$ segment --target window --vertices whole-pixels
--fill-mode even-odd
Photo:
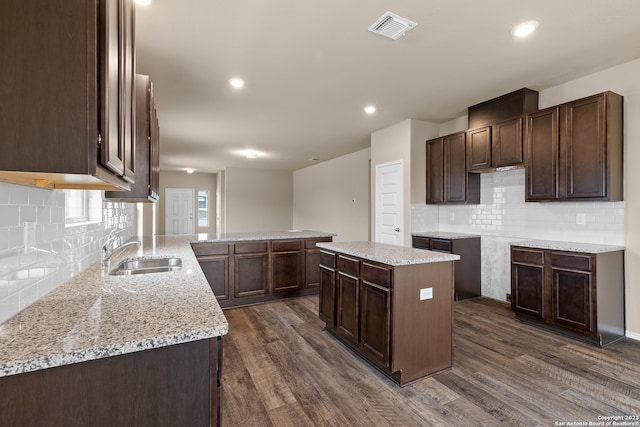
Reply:
[[[198,227],[209,227],[209,191],[199,190],[198,193]]]
[[[99,222],[101,219],[102,192],[98,190],[63,190],[65,197],[65,224],[74,224],[88,222]]]

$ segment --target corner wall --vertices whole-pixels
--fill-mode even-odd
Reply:
[[[369,168],[371,149],[362,150],[298,170],[293,172],[293,228],[298,229],[308,229],[338,234],[333,241],[369,241],[369,215],[370,205]]]

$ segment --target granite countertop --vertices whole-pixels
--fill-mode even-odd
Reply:
[[[518,246],[541,249],[559,250],[562,251],[588,253],[594,254],[620,251],[625,249],[624,246],[596,244],[573,242],[538,240],[525,240],[521,241],[515,241],[508,243],[512,246]]]
[[[183,267],[180,271],[124,276],[110,276],[102,272],[100,261],[78,274],[0,326],[0,377],[192,341],[224,335],[228,332],[228,324],[190,246],[194,236],[158,236],[143,238],[141,247],[132,246],[113,256],[110,267],[115,267],[120,260],[134,256],[177,256],[183,259]]]
[[[336,236],[336,234],[307,230],[286,230],[282,231],[256,232],[209,233],[207,234],[198,234],[192,239],[192,243],[204,243],[248,241],[267,240],[307,239],[320,238],[324,238]]]
[[[423,232],[413,232],[411,236],[422,237],[434,238],[443,239],[449,239],[453,240],[458,239],[475,238],[479,238],[480,235],[473,234],[469,234],[450,232],[428,231]]]
[[[372,242],[362,241],[360,242],[349,242],[317,243],[316,245],[321,248],[374,261],[393,266],[397,266],[460,260],[460,255],[443,253],[387,244]]]

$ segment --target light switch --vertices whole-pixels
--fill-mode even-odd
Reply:
[[[433,288],[424,288],[420,289],[420,300],[432,299],[433,297]]]

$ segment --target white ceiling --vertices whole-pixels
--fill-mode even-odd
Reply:
[[[150,7],[137,6],[137,72],[152,76],[160,125],[162,170],[195,169],[200,172],[216,172],[230,166],[295,170],[313,164],[308,158],[329,159],[368,147],[371,133],[409,118],[440,122],[464,115],[467,107],[523,87],[541,90],[640,57],[640,0],[395,0],[154,0]],[[419,24],[397,42],[369,32],[368,27],[388,10]],[[541,22],[537,32],[528,39],[514,39],[509,32],[516,23],[532,19]],[[231,88],[227,81],[236,75],[247,81],[242,91]],[[250,148],[261,154],[258,159],[244,159],[240,152]],[[369,117],[362,110],[365,105],[376,104],[377,112]]]

